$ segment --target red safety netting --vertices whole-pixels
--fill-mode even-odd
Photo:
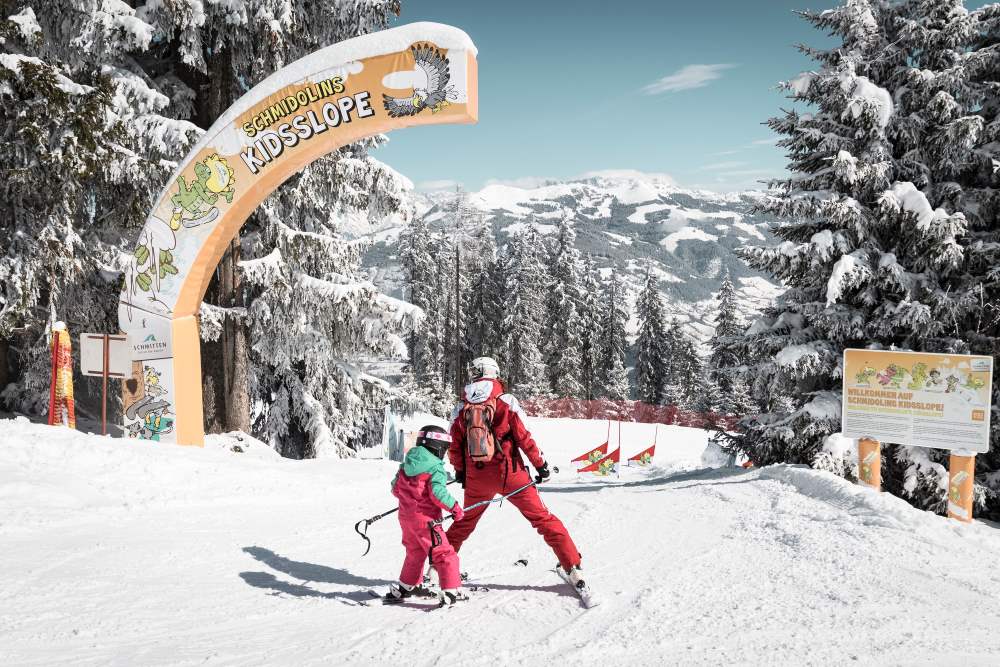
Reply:
[[[521,401],[524,410],[530,416],[603,420],[607,419],[645,423],[656,423],[701,428],[709,428],[727,430],[734,430],[739,419],[739,416],[714,413],[703,413],[685,410],[676,406],[652,405],[637,401],[614,401],[602,399],[591,400],[568,398],[529,398]]]

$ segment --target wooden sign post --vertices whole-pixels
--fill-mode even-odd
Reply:
[[[881,491],[881,442],[871,438],[860,438],[858,442],[859,480],[862,484],[878,491]]]
[[[967,522],[972,521],[974,476],[975,470],[975,453],[967,450],[954,450],[950,456],[948,499],[948,517]]]
[[[130,348],[127,335],[118,335],[83,333],[80,339],[81,361],[81,370],[84,375],[102,377],[102,420],[101,435],[107,435],[107,391],[109,378],[123,379],[131,372]]]

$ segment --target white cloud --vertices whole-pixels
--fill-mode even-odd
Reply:
[[[756,146],[773,145],[777,143],[782,137],[771,137],[771,138],[756,140],[751,142],[750,146]]]
[[[736,66],[732,64],[693,64],[685,66],[679,70],[656,81],[644,87],[643,92],[650,95],[694,89],[704,87],[711,81],[721,78],[722,72]]]
[[[417,184],[416,189],[422,191],[432,191],[453,189],[462,185],[459,181],[448,179],[439,179],[437,180],[431,180],[423,181]]]

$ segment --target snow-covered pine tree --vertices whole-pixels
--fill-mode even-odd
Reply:
[[[581,362],[580,366],[582,393],[580,397],[591,401],[597,396],[599,385],[598,370],[599,364],[600,338],[603,308],[601,299],[602,291],[600,275],[592,256],[588,255],[584,261],[581,277],[580,300],[578,306],[580,316],[581,338]]]
[[[441,391],[453,394],[456,372],[454,361],[455,293],[454,243],[451,234],[441,230],[433,234],[431,243],[434,262],[433,292],[438,296],[429,314],[433,312],[434,320],[427,319],[427,327],[436,326],[439,332],[434,338],[435,346],[433,350],[431,364],[440,380]]]
[[[546,319],[544,292],[547,286],[547,278],[543,261],[544,247],[534,227],[529,225],[528,230],[511,238],[507,248],[508,255],[505,288],[506,306],[503,312],[504,319],[500,328],[506,377],[511,390],[526,399],[547,395],[549,387],[538,332],[542,330]]]
[[[504,260],[498,253],[492,227],[483,214],[469,203],[467,194],[463,202],[459,230],[462,240],[463,273],[468,276],[465,304],[465,340],[463,368],[473,358],[480,356],[496,357],[500,355],[502,344],[502,324],[504,319],[505,295],[505,271]]]
[[[135,10],[121,2],[53,1],[37,12],[30,2],[7,3],[23,41],[4,34],[5,54],[34,57],[61,70],[46,85],[51,119],[65,129],[54,127],[45,135],[87,144],[87,160],[80,162],[73,145],[50,143],[62,163],[45,166],[45,177],[31,178],[36,183],[56,179],[66,196],[60,201],[48,196],[55,209],[74,210],[40,238],[52,238],[41,262],[50,269],[32,273],[45,283],[19,281],[21,294],[5,298],[5,313],[16,302],[20,314],[9,318],[26,348],[15,347],[23,373],[8,397],[22,405],[32,397],[31,367],[39,366],[38,335],[50,301],[71,326],[113,330],[119,248],[129,248],[158,189],[198,135],[240,94],[273,70],[315,48],[382,27],[399,7],[395,0],[326,3],[280,2],[203,4],[192,0],[146,4]],[[382,302],[379,314],[366,306],[353,311],[354,320],[343,322],[355,306],[351,298],[333,300],[342,306],[332,347],[343,351],[344,357],[304,360],[297,340],[281,351],[267,347],[280,341],[288,323],[278,318],[254,317],[254,311],[279,312],[285,306],[267,300],[278,291],[250,291],[251,337],[265,347],[251,352],[250,377],[258,426],[272,442],[289,425],[307,438],[326,433],[320,422],[337,423],[338,450],[364,439],[360,432],[370,430],[369,407],[379,401],[368,392],[382,389],[382,383],[367,381],[354,363],[355,353],[384,355],[397,347],[389,330],[408,320],[397,304]],[[331,254],[331,243],[344,243],[336,228],[342,220],[364,222],[407,210],[403,179],[364,154],[368,142],[321,161],[286,185],[251,221],[245,244],[235,244],[224,267],[231,293],[239,293],[238,249],[266,261],[257,275],[307,276],[322,281],[354,285],[354,296],[369,302],[370,286],[354,271],[346,245]],[[301,384],[314,385],[336,375],[328,401],[297,406],[295,421],[268,414],[272,395],[295,395]],[[243,332],[241,303],[231,300],[222,304],[233,308],[203,310],[203,328],[209,337]],[[291,321],[306,321],[314,333],[331,325],[308,320],[321,314],[314,304],[327,286],[297,280],[298,289],[317,288],[312,296],[292,305]],[[336,277],[325,275],[329,255],[345,259]],[[77,108],[61,111],[54,102],[62,94]],[[12,80],[5,93],[29,96],[43,93],[17,89]],[[367,329],[351,353],[345,343],[359,334],[361,325]],[[280,245],[300,254],[288,258],[272,254]],[[316,235],[305,242],[290,239],[301,231]],[[86,128],[74,126],[88,114],[94,119]],[[28,348],[36,350],[34,361],[19,354]],[[9,110],[29,108],[25,104],[5,105]],[[19,263],[32,254],[18,251]],[[0,271],[22,272],[24,265]],[[21,75],[5,66],[5,75]],[[293,410],[279,405],[276,414]],[[298,378],[286,368],[297,367]]]
[[[700,393],[700,383],[703,365],[697,350],[697,346],[690,336],[684,332],[678,319],[674,317],[667,328],[664,336],[666,356],[665,372],[666,384],[672,386],[671,395],[664,403],[688,410],[697,410],[696,403]]]
[[[0,118],[5,148],[0,159],[0,249],[0,403],[29,412],[42,412],[47,406],[49,376],[45,331],[51,313],[68,323],[72,331],[114,331],[117,327],[117,295],[124,248],[130,245],[159,186],[199,133],[195,125],[166,116],[169,101],[135,67],[130,54],[149,48],[154,29],[124,3],[103,3],[96,0],[51,0],[41,3],[25,0],[3,2],[0,18]],[[16,375],[8,377],[8,367],[16,368]]]
[[[784,84],[795,100],[814,106],[814,113],[790,111],[769,121],[789,154],[792,178],[774,183],[780,191],[761,208],[791,221],[775,230],[783,242],[775,248],[747,248],[740,253],[752,267],[771,273],[789,287],[776,304],[750,326],[740,342],[742,353],[753,359],[746,374],[760,403],[771,411],[744,423],[745,431],[732,442],[758,464],[785,461],[812,463],[826,436],[840,427],[840,358],[843,348],[872,345],[920,350],[957,350],[954,313],[962,311],[955,289],[961,274],[966,218],[947,194],[954,189],[934,166],[942,144],[933,137],[935,123],[947,122],[952,151],[970,151],[978,125],[961,106],[961,90],[948,90],[957,77],[942,70],[945,62],[957,65],[960,58],[951,38],[914,29],[908,21],[923,22],[925,29],[964,32],[967,15],[957,2],[911,2],[891,4],[851,0],[836,9],[802,15],[817,27],[835,35],[841,43],[826,51],[803,48],[821,67]],[[925,463],[923,453],[899,449],[909,483],[898,491],[917,500],[909,491],[942,474],[940,466]],[[947,6],[955,10],[930,19],[927,12]],[[775,405],[791,402],[791,411],[774,412]]]
[[[406,284],[405,294],[410,303],[422,309],[425,315],[432,312],[438,295],[434,294],[433,282],[435,274],[435,261],[431,254],[430,234],[428,226],[422,217],[417,217],[401,231],[397,246]],[[418,384],[437,386],[441,381],[431,363],[434,356],[432,350],[437,344],[435,338],[443,333],[440,327],[433,326],[433,321],[424,319],[420,327],[411,332],[408,341],[410,371]]]
[[[667,354],[665,334],[666,333],[664,308],[658,285],[658,281],[653,274],[647,271],[644,287],[637,298],[636,309],[639,325],[636,341],[636,367],[635,372],[637,396],[639,400],[652,405],[657,405],[663,402],[666,378]]]
[[[700,379],[700,393],[693,403],[694,409],[701,415],[701,427],[707,430],[717,430],[721,423],[720,414],[723,410],[724,398],[720,388],[714,378],[710,367],[705,366]]]
[[[623,401],[629,399],[629,385],[625,362],[627,343],[625,327],[628,317],[624,304],[624,294],[613,272],[604,288],[603,314],[599,342],[598,372],[600,396],[615,401]]]
[[[570,219],[565,218],[560,221],[557,234],[553,244],[549,266],[549,281],[547,299],[547,318],[544,333],[544,350],[551,393],[558,397],[580,397],[584,391],[580,382],[581,326],[578,310],[580,257],[575,245],[576,235]]]
[[[1000,356],[1000,272],[996,267],[1000,266],[1000,178],[994,165],[1000,161],[1000,96],[994,91],[1000,76],[1000,4],[990,4],[974,12],[973,51],[967,56],[965,72],[982,101],[977,114],[982,118],[984,127],[976,152],[977,159],[967,163],[962,180],[964,197],[973,187],[977,188],[975,205],[963,207],[970,222],[965,246],[967,283],[964,290],[975,305],[963,323],[971,353]],[[977,499],[981,501],[981,515],[1000,521],[1000,373],[994,371],[991,452],[977,456]]]
[[[755,414],[756,410],[749,388],[744,380],[737,376],[731,383],[730,392],[722,396],[722,407],[726,414],[742,418]]]
[[[718,385],[724,397],[732,392],[733,378],[733,370],[740,365],[739,357],[732,348],[730,343],[732,338],[740,334],[743,328],[740,322],[737,307],[737,299],[733,282],[727,273],[716,297],[717,309],[715,317],[715,330],[709,342],[712,351],[708,363],[712,378]]]

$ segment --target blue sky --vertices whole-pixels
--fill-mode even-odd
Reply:
[[[827,38],[792,13],[796,7],[826,8],[828,3],[805,0],[722,0],[695,2],[509,0],[501,3],[449,0],[404,0],[399,24],[429,19],[465,29],[479,48],[480,120],[477,125],[412,128],[391,134],[389,145],[373,154],[424,187],[455,180],[474,190],[493,180],[512,181],[528,178],[565,178],[598,169],[632,169],[671,174],[680,184],[722,190],[741,189],[783,170],[784,160],[764,122],[785,101],[774,85],[810,66],[792,45],[801,40],[823,45]]]
[[[635,0],[508,0],[499,3],[476,0],[403,0],[403,12],[396,24],[427,20],[451,24],[467,31],[479,48],[480,120],[476,125],[411,128],[392,134],[389,145],[373,153],[425,189],[457,181],[473,191],[494,180],[531,182],[533,178],[568,178],[591,170],[630,169],[669,174],[682,185],[724,191],[756,186],[758,180],[782,174],[785,161],[769,129],[761,124],[790,102],[774,86],[813,65],[792,46],[801,41],[817,47],[831,44],[830,39],[793,13],[794,9],[824,9],[835,5],[837,0]]]

